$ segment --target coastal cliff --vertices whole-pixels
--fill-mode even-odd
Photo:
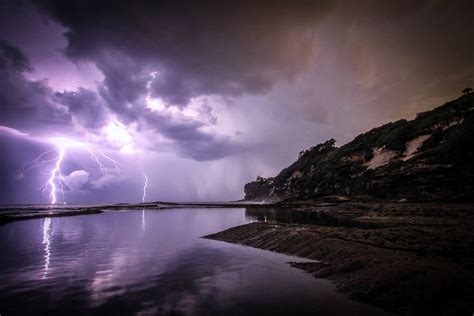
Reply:
[[[254,201],[265,200],[301,200],[316,199],[327,196],[336,196],[341,199],[356,197],[396,200],[433,201],[439,200],[452,201],[474,201],[474,93],[467,93],[457,99],[449,102],[430,111],[418,114],[414,120],[401,120],[383,125],[358,136],[352,141],[340,147],[335,147],[335,140],[332,139],[301,152],[297,160],[274,177],[270,178],[258,177],[256,181],[245,184],[245,199]]]

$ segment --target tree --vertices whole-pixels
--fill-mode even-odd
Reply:
[[[461,92],[466,95],[471,93],[473,90],[472,88],[468,87],[466,88]]]

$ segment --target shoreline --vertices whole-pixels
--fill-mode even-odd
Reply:
[[[20,205],[0,205],[0,225],[20,220],[39,218],[71,216],[97,214],[107,211],[132,210],[141,210],[145,208],[152,210],[159,210],[185,208],[230,208],[263,209],[298,209],[298,210],[333,207],[346,204],[350,205],[355,204],[364,205],[383,204],[406,205],[414,204],[427,205],[474,205],[474,202],[431,201],[433,200],[424,201],[401,202],[371,199],[364,197],[355,197],[349,198],[337,196],[328,196],[316,200],[274,201],[266,202],[242,200],[227,202],[166,202],[162,201],[141,203],[134,204],[124,203],[97,205],[68,205],[62,204],[54,205],[40,204],[36,205],[32,204]]]
[[[332,206],[310,210],[294,210],[290,222],[281,222],[281,218],[267,222],[260,222],[243,225],[203,237],[204,238],[239,244],[318,261],[314,262],[290,263],[294,267],[304,270],[314,277],[328,279],[335,283],[337,290],[352,299],[378,307],[390,312],[404,314],[471,314],[474,309],[474,237],[473,228],[474,204],[454,204],[429,205],[423,204],[366,203],[362,204]],[[321,223],[302,223],[301,216],[294,216],[299,212],[322,215],[327,213],[344,220],[338,221],[328,221],[325,215]]]
[[[268,204],[249,202],[235,202],[213,203],[185,203],[163,202],[153,202],[149,203],[130,204],[124,203],[106,205],[77,206],[59,205],[38,205],[40,206],[28,205],[15,207],[15,206],[0,207],[0,225],[10,223],[16,221],[40,218],[73,216],[99,214],[105,211],[138,210],[146,209],[153,210],[160,210],[186,208],[238,208],[247,207],[258,208],[279,207],[275,204]]]

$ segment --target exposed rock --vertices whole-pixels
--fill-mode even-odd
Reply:
[[[374,148],[373,151],[373,155],[372,159],[363,165],[369,167],[366,169],[372,169],[372,170],[385,165],[389,163],[393,158],[397,156],[397,153],[393,151],[385,149],[386,148],[383,147],[379,148]]]
[[[415,154],[425,141],[429,139],[432,136],[429,134],[427,135],[421,135],[410,141],[406,144],[406,150],[403,155],[405,156],[401,158],[404,161],[408,160],[414,157]]]

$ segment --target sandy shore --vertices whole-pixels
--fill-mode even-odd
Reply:
[[[303,207],[292,209],[248,209],[248,213],[264,221],[237,227],[205,237],[312,259],[320,262],[291,263],[318,278],[326,278],[334,281],[337,289],[351,298],[380,307],[388,311],[402,314],[471,315],[474,311],[474,204],[345,203],[338,205]]]

